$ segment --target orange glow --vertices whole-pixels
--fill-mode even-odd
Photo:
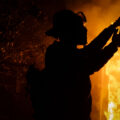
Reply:
[[[104,113],[106,114],[105,115],[107,119],[108,120],[119,120],[120,118],[120,79],[119,81],[120,77],[120,51],[118,52],[114,55],[114,56],[108,63],[106,66],[106,71],[105,69],[106,75],[107,75],[109,79],[108,86],[108,111]]]
[[[85,47],[82,45],[77,45],[76,47],[77,49],[81,49]]]
[[[92,97],[92,109],[91,116],[92,120],[120,120],[120,51],[118,51],[102,69],[98,72],[91,76],[92,90],[91,89]],[[88,30],[88,34],[87,39],[88,37],[88,43],[90,43],[103,29],[107,27],[115,21],[120,15],[120,0],[91,0],[91,2],[88,2],[81,4],[79,0],[76,0],[76,4],[75,2],[73,6],[73,2],[69,0],[69,2],[66,7],[69,9],[71,9],[77,13],[79,11],[83,11],[85,14],[87,18],[87,21],[86,26]],[[108,45],[110,42],[110,41],[106,44]],[[118,31],[119,33],[120,31],[120,30]]]

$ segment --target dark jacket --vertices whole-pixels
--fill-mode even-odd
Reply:
[[[55,113],[57,115],[54,115],[55,119],[63,119],[70,120],[77,119],[86,120],[90,119],[91,105],[91,93],[90,95],[91,88],[91,84],[89,76],[104,66],[117,50],[116,46],[113,42],[108,45],[109,46],[104,47],[106,43],[112,34],[114,30],[114,26],[109,26],[111,27],[107,28],[87,46],[82,49],[73,49],[65,45],[61,44],[61,42],[55,42],[49,47],[48,48],[46,54],[46,59],[45,64],[46,62],[46,68],[48,75],[47,74],[49,89],[49,93],[51,101],[51,111]]]

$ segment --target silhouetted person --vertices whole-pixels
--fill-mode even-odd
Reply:
[[[80,12],[76,14],[69,10],[64,10],[55,14],[53,18],[53,28],[52,28],[46,32],[47,35],[52,36],[57,39],[53,44],[48,47],[45,58],[45,66],[46,64],[45,70],[34,76],[38,76],[37,81],[35,80],[33,84],[31,84],[31,98],[36,114],[36,120],[43,120],[47,119],[58,120],[90,120],[91,104],[92,104],[91,95],[90,90],[91,92],[91,84],[89,76],[100,69],[113,55],[117,50],[117,48],[120,44],[120,35],[117,35],[117,30],[115,29],[119,24],[120,20],[117,20],[115,23],[104,30],[87,46],[87,30],[85,26],[84,27],[84,22],[86,22],[86,18],[84,14]],[[106,42],[108,41],[112,34],[114,34],[112,42],[107,46],[105,47]],[[77,49],[76,45],[83,45],[84,47],[80,49]],[[39,83],[38,81],[42,81],[42,83]],[[33,73],[37,73],[34,70]],[[32,71],[31,74],[32,76]]]
[[[50,83],[49,83],[52,102],[50,114],[52,114],[52,117],[56,120],[60,119],[61,120],[90,120],[91,104],[91,93],[90,95],[91,85],[89,76],[100,69],[113,55],[117,50],[117,47],[118,43],[116,42],[111,42],[107,47],[103,48],[106,43],[113,33],[114,32],[116,33],[115,27],[118,25],[119,20],[115,23],[109,27],[107,28],[96,38],[88,45],[86,45],[87,43],[87,30],[83,23],[87,21],[86,20],[85,16],[81,11],[77,14],[73,13],[73,12],[68,10],[64,10],[59,12],[54,15],[53,20],[53,28],[46,32],[48,36],[52,36],[58,39],[59,39],[59,41],[55,41],[52,45],[48,47],[46,55],[46,68],[49,73],[49,79]],[[83,49],[76,49],[77,44],[85,46],[84,47]]]

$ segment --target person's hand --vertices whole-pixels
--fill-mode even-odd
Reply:
[[[112,24],[116,27],[120,26],[120,17]]]
[[[112,41],[116,46],[120,47],[120,33],[117,34],[118,30],[119,29],[115,29],[114,33],[113,34]]]

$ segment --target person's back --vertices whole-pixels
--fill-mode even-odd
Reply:
[[[87,54],[85,54],[85,49],[77,50],[79,49],[74,49],[60,43],[60,42],[56,42],[48,48],[46,55],[46,67],[48,70],[50,75],[49,75],[51,79],[50,80],[50,84],[49,84],[52,90],[51,92],[52,94],[51,96],[54,102],[53,101],[53,106],[55,106],[54,110],[57,112],[56,114],[57,119],[61,116],[62,118],[72,120],[76,118],[77,119],[88,117],[89,119],[89,115],[91,110],[91,97],[90,93],[91,87],[89,76],[89,75],[86,70],[88,66],[87,65]]]

